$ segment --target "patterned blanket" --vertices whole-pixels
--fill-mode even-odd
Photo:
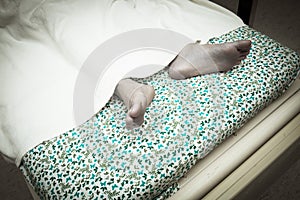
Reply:
[[[20,168],[28,181],[42,199],[164,199],[171,195],[179,189],[177,182],[197,161],[205,156],[258,112],[279,96],[288,88],[299,73],[299,56],[292,50],[283,46],[266,36],[248,27],[244,26],[221,36],[211,39],[208,43],[222,43],[245,39],[252,40],[252,47],[249,55],[242,63],[226,73],[217,73],[190,78],[186,80],[174,80],[169,77],[166,69],[146,78],[134,80],[142,83],[152,85],[155,89],[156,95],[146,112],[144,125],[131,131],[125,128],[125,118],[127,109],[121,100],[113,96],[103,109],[83,124],[53,139],[46,141],[32,149],[24,156]]]

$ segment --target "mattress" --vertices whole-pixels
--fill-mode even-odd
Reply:
[[[103,107],[113,92],[113,85],[123,77],[131,75],[138,76],[145,68],[140,69],[136,72],[134,68],[158,63],[160,67],[167,65],[177,52],[165,53],[156,49],[151,57],[148,51],[140,52],[144,56],[128,54],[125,58],[132,68],[123,67],[122,70],[106,70],[102,79],[96,79],[95,90],[90,92],[93,103],[89,113],[78,120],[75,119],[76,103],[77,98],[73,96],[76,91],[76,84],[82,67],[93,52],[106,41],[119,35],[134,30],[147,28],[171,31],[183,35],[191,41],[200,40],[205,43],[209,38],[220,35],[243,25],[242,21],[232,13],[208,1],[198,1],[198,4],[188,1],[173,0],[163,1],[117,1],[107,0],[103,1],[97,0],[86,2],[82,0],[70,1],[5,1],[1,7],[0,50],[1,71],[0,76],[1,85],[0,102],[1,107],[0,152],[19,166],[22,156],[32,148],[44,141],[57,136],[77,126],[87,120]],[[109,69],[118,69],[118,62],[122,58],[112,61]],[[183,45],[182,41],[176,47],[178,52]]]

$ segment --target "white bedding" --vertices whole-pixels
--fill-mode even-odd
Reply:
[[[99,45],[115,35],[138,28],[162,28],[178,32],[194,40],[201,39],[204,43],[211,37],[220,35],[243,25],[242,21],[235,15],[227,10],[208,1],[198,0],[198,4],[185,0],[167,0],[163,1],[155,0],[120,0],[116,1],[110,0],[91,0],[87,2],[83,0],[63,1],[21,0],[23,1],[2,1],[0,13],[0,83],[1,87],[0,94],[0,151],[18,165],[22,157],[27,151],[43,141],[52,138],[77,126],[78,122],[74,120],[73,98],[75,84],[80,68],[88,57]],[[112,77],[109,82],[105,82],[105,88],[100,84],[94,96],[94,114],[101,108],[113,92],[116,82],[133,69],[125,68],[121,73],[116,70],[106,71],[106,77]],[[143,64],[155,63],[165,61],[171,55],[165,55],[164,59],[152,56],[143,59]],[[127,61],[135,66],[142,61],[136,56],[130,56]],[[110,65],[110,69],[117,69],[118,61]],[[90,116],[81,120],[87,120]]]

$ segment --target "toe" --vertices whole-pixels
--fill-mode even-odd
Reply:
[[[127,113],[126,120],[126,128],[130,130],[134,128],[136,128],[143,124],[144,120],[144,116],[143,115],[141,116],[135,117],[137,118],[133,118],[128,114]]]
[[[247,51],[242,51],[240,52],[240,56],[244,56],[248,55],[250,51],[249,50]]]
[[[242,60],[246,58],[246,55],[242,56],[240,56],[238,60]]]
[[[239,40],[241,41],[237,41],[236,46],[236,47],[239,51],[244,52],[249,51],[251,47],[251,41],[249,40]]]
[[[141,116],[140,116],[136,118],[133,119],[133,127],[135,128],[142,125],[144,121],[144,115],[143,115]]]
[[[240,60],[236,62],[235,65],[237,65],[241,64],[241,60]]]
[[[134,103],[131,107],[128,113],[130,117],[135,118],[142,114],[142,110],[143,110],[141,103]]]
[[[138,89],[132,96],[132,97],[130,101],[130,106],[127,114],[126,121],[126,127],[129,129],[135,128],[141,125],[144,121],[144,115],[146,111],[147,106],[150,104],[155,94],[154,88],[152,86],[144,85]]]

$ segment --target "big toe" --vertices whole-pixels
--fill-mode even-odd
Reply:
[[[133,103],[133,104],[130,109],[128,113],[130,117],[135,118],[139,116],[144,114],[145,110],[142,105],[141,102],[137,102],[139,103]]]
[[[143,105],[146,104],[140,101],[137,101],[133,103],[127,114],[126,121],[126,125],[127,129],[131,129],[136,128],[141,125],[144,121],[144,114],[146,109],[147,108]]]
[[[128,115],[127,114],[126,121],[126,127],[127,129],[132,130],[134,128],[136,128],[142,124],[143,123],[137,123],[137,119],[135,118],[133,118]]]
[[[133,117],[131,114],[133,113],[128,112],[127,116],[126,117],[126,127],[127,129],[131,129],[139,127],[144,121],[144,113],[141,114],[136,116],[137,117]]]
[[[249,40],[241,40],[236,42],[236,47],[239,51],[244,52],[248,52],[250,50],[251,46],[251,41]]]

